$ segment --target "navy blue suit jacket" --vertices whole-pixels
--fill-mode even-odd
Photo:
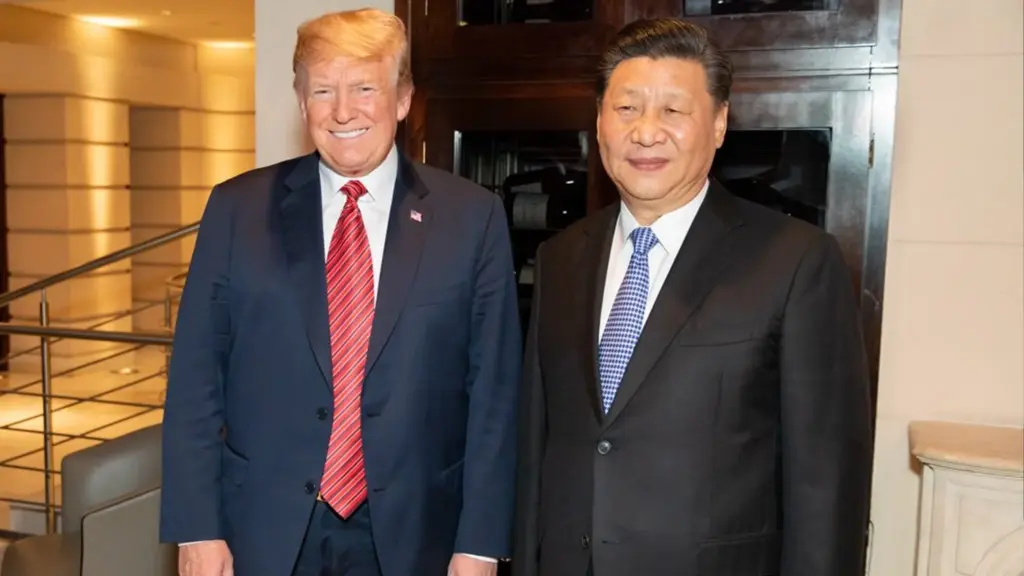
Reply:
[[[163,425],[163,488],[160,538],[168,543],[226,539],[239,576],[287,576],[293,568],[318,491],[331,427],[332,391],[318,156],[314,154],[245,173],[214,188],[203,216],[178,316]],[[462,178],[401,159],[384,252],[362,401],[364,450],[373,533],[384,576],[443,575],[453,552],[509,557],[515,475],[515,418],[521,357],[521,338],[511,252],[504,209],[496,196]]]

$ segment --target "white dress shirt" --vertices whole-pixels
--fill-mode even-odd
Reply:
[[[649,288],[643,322],[645,324],[672,265],[688,233],[696,215],[706,196],[709,185],[706,181],[702,191],[688,203],[658,218],[650,227],[658,241],[648,253],[649,275]],[[639,225],[623,201],[611,244],[601,310],[600,323],[600,334],[603,334],[615,299],[628,267],[633,251],[630,235]]]
[[[393,146],[386,158],[378,167],[365,176],[358,179],[368,192],[358,199],[358,205],[366,230],[373,264],[374,280],[374,298],[376,302],[389,218],[398,168],[398,149]],[[342,176],[321,162],[319,166],[323,225],[324,253],[326,259],[333,234],[339,218],[347,201],[347,196],[341,192],[342,187],[352,179]]]

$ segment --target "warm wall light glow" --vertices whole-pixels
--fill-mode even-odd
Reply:
[[[246,41],[207,41],[202,43],[205,45],[212,48],[233,49],[244,49],[253,47],[253,43]]]
[[[115,28],[127,28],[138,27],[141,23],[138,19],[113,16],[80,15],[75,17],[80,20],[98,25]]]

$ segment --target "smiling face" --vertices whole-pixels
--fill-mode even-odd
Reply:
[[[632,213],[644,225],[692,200],[702,189],[711,167],[715,152],[723,143],[727,126],[728,104],[718,105],[708,90],[706,71],[698,61],[671,57],[658,58],[638,57],[625,60],[618,64],[608,79],[598,112],[597,138],[604,167]]]
[[[399,82],[394,58],[366,60],[337,57],[305,65],[297,79],[296,90],[302,115],[311,138],[325,163],[341,175],[351,178],[363,177],[381,164],[393,146],[398,123],[404,119],[409,111],[413,89],[411,83]]]

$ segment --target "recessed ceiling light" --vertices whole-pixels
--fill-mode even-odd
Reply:
[[[206,41],[202,42],[207,46],[215,48],[236,49],[251,48],[254,43],[247,41]]]
[[[75,17],[83,21],[103,26],[115,28],[127,28],[136,27],[140,25],[139,19],[113,16],[80,15]]]
[[[161,15],[164,16],[170,16],[172,15],[172,11],[166,9],[161,11]]]

